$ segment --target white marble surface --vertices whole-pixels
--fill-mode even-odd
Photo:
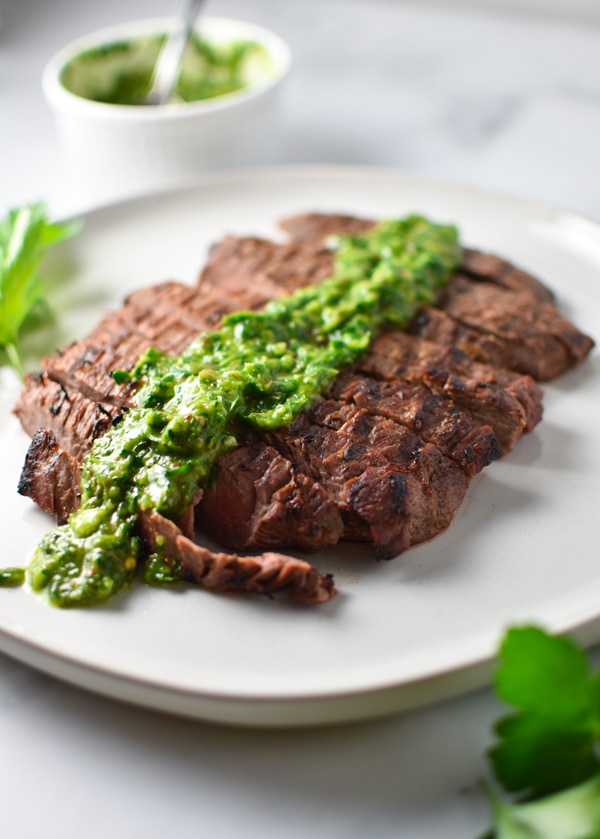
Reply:
[[[488,690],[395,718],[317,731],[261,732],[212,727],[134,709],[69,687],[5,657],[0,657],[0,713],[2,833],[8,839],[126,836],[130,839],[162,839],[172,831],[181,837],[355,837],[425,839],[474,839],[488,824],[487,808],[476,783],[486,769],[484,755],[499,708]],[[335,162],[386,165],[547,200],[600,219],[600,26],[576,4],[578,16],[550,13],[503,10],[492,4],[306,0],[212,0],[210,13],[239,16],[273,28],[290,41],[297,60],[285,96],[281,162]],[[76,184],[68,184],[38,80],[45,61],[63,43],[100,25],[167,12],[171,4],[157,0],[105,0],[95,5],[66,0],[5,0],[0,17],[0,209],[31,199],[46,198],[57,213],[87,206]]]

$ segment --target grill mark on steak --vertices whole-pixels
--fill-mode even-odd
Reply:
[[[242,309],[254,309],[263,304],[262,296],[250,287],[241,289],[234,297],[219,288],[203,288],[201,292],[195,287],[172,282],[144,288],[129,295],[122,310],[122,316],[134,330],[145,336],[149,344],[168,354],[179,354],[200,332],[217,329],[224,314]]]
[[[44,372],[49,379],[65,387],[68,391],[76,390],[94,402],[108,403],[117,406],[129,404],[131,397],[131,387],[127,384],[120,385],[116,383],[111,374],[113,370],[121,368],[128,369],[149,345],[144,336],[132,331],[122,319],[118,312],[104,319],[87,338],[69,345],[65,350],[44,360]]]
[[[199,278],[200,290],[218,290],[236,297],[251,289],[256,298],[251,308],[262,306],[270,300],[292,292],[301,287],[318,282],[331,275],[334,263],[333,253],[328,249],[322,239],[298,243],[281,244],[253,237],[241,239],[229,236],[213,247],[208,261]]]
[[[130,295],[121,309],[108,314],[86,338],[73,343],[63,350],[44,360],[44,371],[49,378],[70,389],[76,389],[91,400],[121,406],[131,404],[132,389],[130,384],[117,384],[111,373],[117,369],[130,370],[144,351],[152,346],[168,354],[178,354],[201,332],[218,327],[221,316],[240,307],[262,305],[262,298],[253,293],[226,299],[220,289],[200,295],[197,288],[171,282],[143,289]]]
[[[430,442],[438,451],[434,454],[431,447],[423,460],[440,475],[444,457],[456,462],[465,475],[454,474],[452,493],[459,504],[467,485],[464,476],[471,477],[501,454],[500,446],[492,430],[442,396],[436,395],[422,385],[411,385],[406,382],[383,382],[357,375],[350,370],[341,374],[327,394],[334,399],[323,399],[288,429],[267,436],[268,441],[306,475],[322,484],[339,507],[344,521],[344,538],[375,540],[381,555],[390,555],[426,538],[430,538],[446,526],[446,520],[438,515],[420,530],[404,521],[397,534],[390,527],[384,535],[381,522],[394,521],[397,525],[404,514],[399,498],[407,506],[422,494],[423,479],[415,495],[416,483],[392,472],[394,468],[414,473],[425,444]],[[243,511],[253,497],[244,475],[246,455],[239,451],[229,456],[228,470],[220,470],[210,492],[233,508]],[[367,505],[369,480],[381,480],[385,489],[379,488],[376,506],[370,510]],[[226,539],[217,539],[235,548],[244,547],[244,541],[229,531]],[[220,519],[218,501],[204,517],[202,524],[214,517]],[[365,472],[375,461],[376,452],[378,472]],[[273,543],[256,538],[255,545],[265,547]],[[454,471],[448,463],[444,465],[449,480]],[[258,456],[253,462],[253,469],[262,469]],[[321,425],[339,435],[324,434]],[[343,427],[351,418],[355,424],[349,429]],[[363,473],[367,475],[357,483],[353,480]],[[385,420],[394,420],[395,427]]]

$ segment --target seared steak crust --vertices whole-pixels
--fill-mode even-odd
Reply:
[[[516,444],[541,418],[541,391],[533,379],[550,379],[582,360],[593,344],[558,313],[551,293],[538,280],[497,257],[465,249],[463,264],[436,305],[422,310],[406,332],[384,330],[354,367],[343,372],[324,396],[287,428],[271,433],[241,432],[239,448],[218,461],[213,483],[205,489],[196,508],[196,522],[212,539],[237,550],[293,547],[311,551],[347,539],[373,542],[378,556],[388,558],[441,532],[450,524],[473,475]],[[28,379],[15,410],[32,441],[18,490],[63,521],[78,504],[78,468],[94,440],[121,419],[133,402],[132,386],[115,382],[112,371],[131,368],[149,346],[177,355],[201,331],[217,328],[223,316],[234,309],[258,309],[271,299],[329,276],[334,264],[328,236],[361,233],[373,225],[372,220],[309,213],[280,222],[288,238],[283,245],[260,238],[227,236],[214,246],[196,287],[170,281],[133,292],[118,311],[107,314],[90,335],[45,359],[42,374]],[[177,524],[156,514],[142,515],[140,525],[151,550],[158,533],[166,540],[172,558],[181,558],[185,576],[215,590],[284,592],[309,602],[322,602],[334,595],[333,583],[306,564],[274,552],[250,558],[207,551],[194,543],[191,510]]]
[[[235,307],[231,299],[227,302],[216,292],[209,296],[199,295],[196,289],[175,283],[165,283],[158,286],[143,289],[131,295],[120,310],[109,313],[85,339],[76,342],[44,360],[44,371],[48,378],[63,385],[67,389],[73,388],[93,401],[113,404],[117,406],[128,405],[131,399],[131,387],[127,384],[117,384],[112,375],[113,370],[131,369],[142,353],[151,346],[169,354],[176,354],[182,351],[199,332],[218,326],[221,316]]]

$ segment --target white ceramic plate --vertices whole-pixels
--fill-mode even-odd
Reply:
[[[544,421],[534,433],[521,441],[515,452],[477,477],[451,528],[445,534],[389,563],[376,563],[367,549],[348,545],[313,558],[321,569],[334,572],[341,595],[323,607],[307,608],[261,599],[218,596],[193,588],[178,591],[140,587],[103,608],[69,611],[55,610],[26,590],[0,590],[0,649],[38,668],[89,689],[135,703],[215,721],[262,725],[294,725],[349,720],[400,710],[482,684],[488,678],[498,640],[507,625],[534,620],[555,631],[574,631],[586,642],[600,639],[600,567],[597,538],[600,398],[598,353],[577,370],[546,388]],[[600,334],[600,227],[573,214],[510,197],[415,178],[387,170],[327,167],[260,170],[207,176],[180,189],[91,211],[78,238],[57,248],[47,265],[51,296],[60,315],[53,344],[84,334],[104,309],[118,305],[127,291],[168,277],[193,282],[210,244],[224,233],[275,235],[274,222],[281,215],[309,210],[338,211],[381,217],[416,211],[460,225],[463,243],[498,252],[542,277],[555,290],[566,313],[586,332]],[[28,440],[9,411],[18,391],[4,370],[0,410],[1,501],[4,518],[2,564],[21,564],[51,522],[14,491]]]

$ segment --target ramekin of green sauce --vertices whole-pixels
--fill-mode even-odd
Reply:
[[[241,21],[201,16],[185,53],[174,96],[164,105],[144,105],[144,96],[150,86],[153,68],[165,36],[173,22],[168,18],[131,22],[95,32],[67,45],[47,63],[42,79],[45,96],[53,109],[72,187],[82,199],[107,200],[162,187],[170,182],[198,172],[224,167],[273,162],[276,157],[279,90],[291,64],[290,49],[279,36],[261,27]]]

